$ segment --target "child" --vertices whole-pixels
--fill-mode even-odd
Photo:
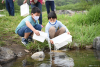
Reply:
[[[23,37],[21,42],[26,46],[28,43],[29,38],[31,41],[32,39],[32,37],[33,33],[34,33],[39,36],[40,35],[39,32],[40,30],[41,31],[42,28],[40,24],[38,24],[38,20],[41,12],[39,8],[37,7],[33,7],[35,8],[32,8],[31,14],[32,15],[28,16],[21,21],[17,27],[15,31],[15,33],[22,37]],[[39,30],[39,31],[38,31],[38,30]]]
[[[66,32],[67,34],[71,34],[70,33],[66,27],[65,25],[64,25],[59,21],[57,19],[56,13],[53,11],[48,14],[48,19],[49,21],[46,26],[45,31],[47,34],[48,32],[48,37],[51,39],[57,36]],[[52,40],[49,41],[51,42],[49,43],[54,44]]]

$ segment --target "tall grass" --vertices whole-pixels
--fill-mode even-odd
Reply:
[[[80,43],[82,45],[92,44],[94,38],[98,36],[100,36],[100,29],[99,31],[100,27],[100,23],[99,25],[100,21],[100,5],[98,5],[93,7],[92,7],[87,14],[84,14],[80,13],[82,14],[77,14],[71,17],[69,21],[68,27],[69,29],[72,33],[71,33],[75,42]]]

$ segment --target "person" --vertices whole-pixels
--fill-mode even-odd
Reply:
[[[52,11],[54,11],[55,7],[54,2],[54,0],[46,0],[46,4],[47,14],[51,13],[50,12],[50,6]]]
[[[16,0],[6,0],[6,8],[9,14],[9,16],[14,16],[14,1]],[[4,0],[2,0],[2,5],[4,2]]]
[[[49,40],[50,38],[50,43],[53,44],[54,44],[52,40],[51,39],[61,34],[66,32],[67,34],[71,34],[70,33],[66,26],[64,25],[59,21],[57,19],[56,13],[53,11],[51,11],[48,15],[48,19],[49,21],[46,26],[45,29],[45,31],[48,35]]]
[[[32,35],[33,35],[33,33],[34,33],[39,36],[41,34],[38,32],[41,31],[42,28],[40,24],[38,24],[38,19],[39,19],[40,13],[42,12],[40,10],[38,7],[34,7],[34,8],[32,8],[31,15],[28,16],[22,20],[17,27],[15,31],[16,34],[18,34],[19,36],[24,37],[22,38],[22,41],[21,41],[26,47],[29,41],[28,40],[31,40],[32,41]],[[38,31],[38,30],[40,30]]]
[[[42,13],[42,4],[46,3],[45,2],[45,0],[37,0],[39,1],[35,4],[31,4],[31,8],[36,7],[38,7],[41,11]],[[42,21],[42,14],[41,12],[39,19],[39,25],[40,23],[43,28]],[[23,4],[24,3],[28,2],[26,1],[28,0],[24,0]]]

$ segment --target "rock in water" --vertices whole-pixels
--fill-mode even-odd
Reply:
[[[0,64],[3,64],[8,62],[16,58],[17,57],[14,52],[10,49],[4,47],[0,47]]]
[[[43,61],[43,60],[45,56],[44,52],[42,51],[38,52],[37,52],[32,55],[31,58],[35,60],[42,61]]]
[[[96,50],[100,50],[100,37],[96,37],[93,41],[93,48],[98,49]]]
[[[2,67],[1,64],[0,67]]]

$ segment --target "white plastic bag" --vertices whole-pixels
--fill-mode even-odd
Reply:
[[[29,15],[29,5],[26,3],[20,6],[20,10],[21,16],[25,16]]]

